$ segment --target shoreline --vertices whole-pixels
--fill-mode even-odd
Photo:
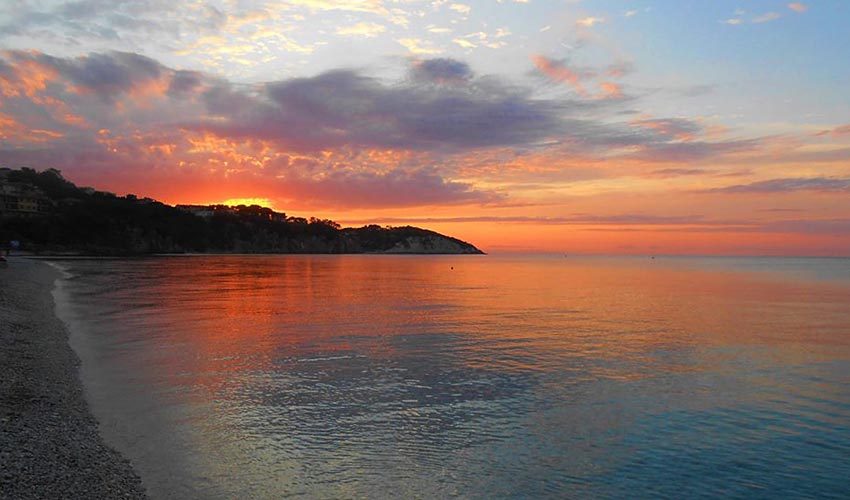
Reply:
[[[6,267],[0,268],[0,498],[113,498],[142,499],[146,497],[141,481],[126,458],[106,444],[99,431],[99,425],[87,404],[79,373],[80,359],[70,346],[68,329],[56,315],[52,289],[61,272],[45,263],[13,256]]]
[[[471,256],[490,255],[485,251],[472,252],[440,252],[418,251],[393,251],[371,252],[193,252],[159,253],[106,254],[86,253],[52,253],[48,252],[32,253],[17,251],[16,256],[34,260],[87,260],[98,259],[103,260],[140,259],[156,257],[213,256],[345,256],[368,255],[452,256]]]

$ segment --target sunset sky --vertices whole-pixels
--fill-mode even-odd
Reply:
[[[468,1],[420,0],[103,0],[51,1],[3,0],[0,9],[0,167],[58,168],[72,182],[122,194],[133,193],[173,204],[255,201],[291,215],[328,217],[346,225],[381,224],[422,226],[465,239],[490,252],[535,251],[570,253],[850,255],[850,3],[844,0],[796,2],[765,0],[712,1],[504,0]]]

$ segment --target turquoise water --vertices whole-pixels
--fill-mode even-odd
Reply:
[[[118,261],[57,261],[68,276],[56,288],[57,312],[70,326],[89,400],[109,442],[131,459],[153,498],[425,497],[681,498],[685,497],[788,498],[848,498],[850,487],[850,259],[587,258],[468,256],[200,256]]]

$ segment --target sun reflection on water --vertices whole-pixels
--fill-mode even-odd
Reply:
[[[714,466],[713,493],[799,490],[809,481],[820,492],[841,492],[848,451],[850,329],[850,288],[839,282],[807,281],[773,274],[677,265],[633,259],[329,256],[232,256],[73,263],[69,311],[85,329],[89,356],[84,355],[83,376],[108,439],[132,458],[154,498],[276,496],[533,496],[620,497],[640,490],[671,496],[704,490],[707,471]],[[816,479],[791,472],[814,464],[834,476]]]

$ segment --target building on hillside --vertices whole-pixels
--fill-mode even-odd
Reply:
[[[0,178],[0,216],[14,216],[21,217],[45,215],[50,212],[53,205],[52,201],[38,188],[29,184],[13,182],[8,182],[6,175]]]
[[[206,218],[214,216],[216,212],[215,207],[211,206],[197,205],[176,205],[176,208],[200,217]]]

